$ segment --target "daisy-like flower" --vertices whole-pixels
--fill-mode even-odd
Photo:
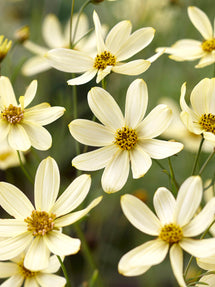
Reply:
[[[210,21],[207,16],[203,11],[196,7],[190,6],[188,9],[188,15],[190,19],[193,24],[203,37],[203,40],[201,41],[189,39],[185,39],[177,41],[172,47],[165,47],[165,53],[172,54],[168,57],[176,61],[191,61],[195,60],[200,59],[199,63],[194,67],[198,68],[202,68],[209,65],[213,64],[215,61],[215,32],[212,27]],[[163,50],[164,47],[156,49],[158,51]]]
[[[214,274],[207,274],[201,277],[199,281],[204,283],[209,287],[214,287],[215,285],[215,260],[215,256],[208,256],[210,257],[202,258],[197,258],[197,263],[199,266],[201,268],[210,272],[214,273]],[[199,284],[196,285],[196,287],[200,287],[205,285]]]
[[[4,182],[0,182],[0,205],[14,218],[10,219],[0,219],[0,236],[7,238],[0,243],[0,260],[8,260],[17,256],[26,250],[25,258],[23,263],[24,267],[32,271],[37,271],[48,267],[50,251],[55,255],[64,256],[77,253],[79,251],[81,243],[79,239],[72,238],[62,233],[62,227],[70,225],[84,216],[101,201],[102,197],[95,198],[86,208],[75,212],[70,212],[80,205],[87,195],[89,191],[91,183],[91,179],[89,175],[82,175],[76,178],[68,187],[61,196],[57,200],[60,182],[59,170],[57,164],[53,158],[49,157],[40,163],[36,173],[34,192],[35,209],[30,201],[18,188],[11,184]]]
[[[0,285],[3,287],[21,287],[23,283],[25,287],[31,287],[35,286],[40,287],[54,286],[58,287],[62,287],[66,285],[66,280],[62,277],[51,273],[55,273],[59,270],[60,266],[59,261],[55,255],[51,256],[48,261],[48,267],[39,271],[32,271],[23,266],[25,255],[24,251],[23,253],[16,257],[12,258],[10,262],[0,262],[0,278],[9,278]]]
[[[191,109],[185,101],[186,87],[186,83],[183,84],[181,90],[180,103],[182,111],[180,115],[183,122],[189,131],[193,133],[198,135],[202,134],[205,139],[214,145],[215,145],[215,85],[215,78],[210,79],[206,78],[198,83],[194,88],[191,93],[190,99],[191,105]]]
[[[7,138],[8,142],[12,149],[24,151],[28,150],[32,146],[39,150],[46,150],[50,148],[52,143],[52,138],[50,134],[43,126],[48,124],[56,120],[63,115],[65,108],[56,106],[52,107],[47,103],[42,103],[32,107],[26,108],[32,101],[36,95],[37,87],[37,81],[35,80],[29,85],[24,95],[19,97],[19,105],[17,102],[12,85],[11,84],[9,78],[2,76],[0,78],[0,133],[1,135],[0,142]]]
[[[97,45],[97,54],[93,57],[87,53],[82,52],[69,49],[55,49],[48,52],[47,55],[50,65],[59,70],[71,73],[82,73],[84,74],[68,81],[68,85],[78,85],[83,84],[91,80],[97,74],[96,82],[98,83],[112,71],[116,73],[130,75],[137,75],[142,73],[148,69],[151,63],[164,52],[162,51],[146,60],[141,59],[132,61],[126,63],[122,62],[130,58],[148,45],[153,39],[155,30],[150,27],[140,29],[131,34],[132,27],[130,21],[121,21],[112,28],[108,34],[105,40],[103,39],[101,26],[99,18],[96,12],[94,10],[93,17],[94,21]]]
[[[156,237],[156,239],[151,240],[130,251],[123,256],[120,260],[118,267],[119,272],[123,275],[128,276],[136,276],[144,273],[152,266],[161,263],[166,256],[169,250],[171,266],[174,274],[180,286],[187,287],[183,277],[183,250],[196,257],[200,258],[215,254],[215,238],[201,239],[192,239],[200,234],[207,229],[214,219],[215,205],[215,198],[212,199],[202,210],[199,214],[195,216],[196,212],[200,205],[203,191],[201,178],[198,176],[192,176],[185,180],[178,192],[176,200],[170,191],[164,187],[158,188],[154,195],[153,202],[157,216],[148,208],[146,204],[134,196],[127,194],[121,197],[121,202],[122,210],[127,218],[136,228],[145,233]]]
[[[62,31],[61,23],[57,17],[53,14],[48,14],[45,18],[43,23],[42,30],[43,37],[47,47],[41,46],[36,44],[29,40],[26,40],[23,44],[26,49],[35,54],[36,55],[26,61],[23,66],[22,71],[24,75],[29,76],[34,75],[41,72],[46,71],[52,68],[44,56],[50,49],[59,48],[64,48],[69,47],[70,35],[70,19],[66,25],[64,31]],[[72,19],[72,30],[71,35],[74,44],[73,49],[80,51],[87,51],[90,53],[96,52],[95,37],[95,32],[88,35],[89,29],[88,20],[86,14],[81,14],[78,25],[76,31],[75,31],[78,15],[74,14]],[[102,33],[104,34],[106,29],[105,27],[102,27]]]
[[[148,100],[148,93],[146,83],[141,79],[137,79],[131,83],[127,91],[125,109],[125,118],[118,105],[110,94],[100,87],[95,87],[90,90],[88,94],[88,101],[90,108],[94,114],[102,124],[83,119],[76,119],[69,124],[69,128],[72,135],[75,139],[84,144],[89,146],[102,147],[97,150],[79,155],[73,159],[72,163],[77,169],[90,171],[105,168],[102,178],[102,186],[105,192],[111,193],[119,190],[123,187],[127,180],[129,172],[129,163],[131,160],[131,167],[134,179],[145,175],[152,163],[151,158],[162,159],[170,156],[179,152],[183,147],[182,143],[162,141],[154,138],[161,134],[167,127],[171,121],[172,111],[165,105],[159,105],[153,109],[147,117],[143,120],[147,108]]]

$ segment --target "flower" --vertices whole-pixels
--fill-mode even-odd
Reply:
[[[203,282],[209,287],[214,287],[215,285],[215,274],[213,274],[215,271],[215,256],[208,256],[210,257],[202,258],[197,258],[197,263],[199,267],[203,269],[208,271],[212,271],[212,274],[207,274],[201,277],[199,281],[202,282]],[[202,284],[197,284],[194,286],[198,287],[203,286]]]
[[[199,63],[194,68],[202,68],[209,65],[213,64],[215,61],[215,35],[210,21],[207,16],[203,11],[196,7],[190,6],[188,9],[188,15],[191,21],[196,28],[200,33],[204,39],[201,41],[189,39],[184,39],[177,41],[171,48],[165,47],[165,53],[172,54],[168,57],[176,61],[191,61],[195,60],[200,59]],[[156,49],[158,51],[163,50],[164,47]]]
[[[23,74],[27,76],[31,76],[36,74],[50,69],[51,67],[47,60],[44,56],[50,49],[57,48],[62,48],[69,47],[70,35],[70,20],[68,21],[66,27],[62,33],[62,28],[58,18],[53,14],[48,14],[45,18],[43,23],[42,30],[43,37],[47,47],[40,46],[30,41],[25,41],[23,45],[27,49],[36,55],[31,58],[24,63],[22,70]],[[88,37],[89,29],[87,18],[85,14],[81,14],[77,28],[75,33],[75,28],[77,21],[78,15],[74,13],[72,20],[72,39],[74,44],[73,49],[81,51],[89,51],[90,54],[96,50],[95,41],[95,33],[91,33]],[[104,34],[106,29],[105,27],[102,27],[102,33]]]
[[[136,276],[144,273],[152,266],[161,263],[166,256],[169,250],[170,256],[170,260],[173,272],[180,286],[185,287],[187,286],[184,280],[182,271],[183,269],[183,250],[196,257],[204,257],[215,254],[215,238],[201,239],[193,239],[190,237],[196,237],[209,227],[214,218],[215,202],[215,197],[205,206],[199,214],[194,216],[200,204],[203,191],[201,178],[198,176],[191,176],[184,181],[180,188],[176,200],[170,191],[164,187],[158,188],[154,195],[153,202],[157,216],[148,208],[146,204],[134,196],[127,194],[121,197],[121,204],[123,212],[127,218],[136,228],[145,233],[158,238],[151,240],[128,252],[120,259],[118,267],[119,273],[126,276]]]
[[[84,216],[101,201],[102,196],[94,199],[86,208],[75,212],[70,212],[83,202],[89,191],[91,180],[90,176],[85,174],[78,177],[72,182],[60,197],[56,200],[59,191],[60,179],[59,170],[57,164],[53,158],[49,157],[40,163],[36,173],[34,190],[35,208],[24,194],[18,188],[11,184],[4,182],[0,182],[0,201],[1,207],[5,209],[14,219],[0,219],[0,237],[7,237],[0,245],[0,260],[8,260],[20,254],[26,249],[26,253],[24,261],[24,267],[32,271],[41,270],[48,267],[50,251],[56,255],[63,256],[77,253],[80,248],[80,239],[72,238],[62,233],[62,227],[70,225]]]
[[[191,104],[191,108],[187,105],[185,101],[186,87],[186,83],[183,84],[181,90],[180,103],[182,111],[180,115],[183,122],[189,131],[193,133],[198,135],[202,134],[205,139],[214,145],[215,145],[215,104],[214,106],[215,98],[215,78],[210,79],[206,78],[198,83],[194,88],[191,93],[190,100]]]
[[[12,41],[9,41],[6,37],[4,40],[4,35],[0,35],[0,62],[4,61],[2,60],[4,59],[11,48],[12,44]]]
[[[52,139],[50,133],[42,126],[48,124],[54,121],[63,115],[65,108],[56,106],[52,107],[47,103],[42,103],[30,108],[25,108],[31,103],[35,96],[37,88],[37,81],[35,80],[29,85],[24,95],[19,97],[19,106],[18,104],[11,84],[9,78],[2,76],[0,78],[0,124],[1,142],[7,137],[8,142],[12,149],[24,151],[28,150],[32,146],[39,150],[46,150],[50,148],[52,143]]]
[[[39,271],[32,271],[24,267],[23,263],[25,256],[25,252],[16,257],[11,259],[11,262],[0,262],[0,278],[4,278],[11,277],[5,281],[1,286],[9,286],[18,287],[23,285],[27,287],[36,286],[40,287],[44,287],[52,285],[57,287],[61,287],[65,286],[66,282],[65,278],[57,275],[51,274],[57,272],[60,267],[60,263],[55,255],[50,257],[48,261],[48,267]]]
[[[100,21],[96,12],[94,10],[93,17],[94,21],[97,45],[97,55],[92,56],[86,53],[69,49],[53,49],[47,53],[47,59],[49,60],[49,64],[55,68],[62,71],[72,73],[84,73],[84,74],[68,81],[68,85],[78,85],[83,84],[91,80],[97,74],[96,82],[98,83],[112,71],[119,74],[136,75],[140,74],[147,70],[152,62],[156,60],[161,55],[162,51],[147,60],[142,60],[142,59],[131,61],[127,63],[121,62],[133,56],[147,46],[153,39],[155,30],[150,27],[140,29],[131,34],[131,29],[132,27],[130,21],[121,21],[112,28],[108,34],[105,41],[103,39]]]
[[[152,163],[151,158],[160,159],[168,157],[180,151],[184,147],[181,143],[158,140],[153,138],[161,134],[167,127],[170,122],[172,113],[170,109],[165,105],[159,105],[151,111],[151,113],[143,120],[146,110],[148,102],[148,93],[146,83],[141,79],[137,79],[131,83],[127,91],[125,109],[125,117],[123,117],[121,110],[111,95],[106,91],[99,87],[95,87],[90,90],[88,94],[88,103],[92,111],[102,124],[82,119],[76,119],[69,124],[69,128],[72,135],[75,139],[86,145],[100,147],[100,149],[76,156],[72,161],[73,166],[79,169],[91,171],[105,168],[102,178],[102,186],[105,192],[111,193],[119,190],[123,187],[127,180],[129,172],[129,163],[131,160],[131,167],[134,179],[145,175]]]
[[[30,31],[29,26],[26,25],[21,27],[15,31],[14,36],[17,41],[22,44],[23,43],[27,40],[29,39],[30,35]]]

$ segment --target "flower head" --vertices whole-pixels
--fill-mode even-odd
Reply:
[[[156,213],[156,216],[140,199],[128,194],[122,196],[121,201],[122,210],[127,218],[136,228],[145,233],[156,237],[156,239],[146,242],[132,250],[123,256],[120,261],[118,267],[119,272],[126,276],[136,276],[144,273],[152,266],[161,263],[166,256],[169,250],[172,269],[175,276],[180,286],[185,287],[187,286],[184,280],[182,272],[183,268],[183,250],[191,254],[196,257],[205,257],[215,253],[215,238],[203,239],[193,239],[190,237],[196,237],[209,227],[214,218],[215,202],[215,197],[205,206],[199,214],[195,216],[196,212],[199,207],[202,197],[203,188],[200,176],[192,176],[185,180],[178,192],[176,200],[170,191],[164,187],[158,188],[154,196],[153,202]]]
[[[51,274],[58,271],[60,267],[60,264],[56,256],[54,255],[49,258],[47,268],[43,269],[39,271],[32,271],[26,268],[23,263],[25,258],[25,252],[22,253],[14,258],[12,258],[10,262],[0,262],[0,278],[9,278],[3,283],[2,287],[5,283],[8,286],[22,286],[23,283],[25,287],[26,286],[36,286],[40,287],[47,286],[47,281],[49,285],[53,285],[57,287],[62,287],[66,285],[66,280],[62,277],[57,275]]]
[[[193,133],[198,135],[202,134],[205,139],[214,145],[215,145],[215,104],[214,106],[215,98],[215,78],[210,79],[206,78],[198,83],[194,88],[191,93],[190,100],[191,104],[191,108],[187,105],[185,101],[186,87],[186,83],[182,84],[181,92],[180,103],[182,111],[180,115],[183,122],[189,131]]]
[[[88,94],[88,102],[92,111],[102,124],[82,119],[73,120],[69,125],[70,132],[74,138],[84,144],[101,148],[78,156],[73,159],[72,164],[77,168],[83,170],[96,170],[105,168],[102,178],[102,184],[104,191],[111,193],[119,190],[123,187],[127,180],[129,172],[129,162],[131,162],[131,167],[134,179],[145,175],[152,163],[151,158],[160,159],[168,157],[180,151],[183,147],[182,143],[162,141],[154,138],[161,134],[167,127],[171,120],[171,110],[165,105],[159,105],[151,111],[149,115],[144,119],[145,114],[148,102],[148,93],[146,84],[142,79],[137,79],[131,83],[127,91],[124,117],[118,105],[110,94],[102,88],[96,87],[92,88]]]
[[[50,148],[52,143],[52,139],[50,134],[43,126],[48,124],[54,121],[63,115],[65,108],[56,106],[57,107],[52,107],[47,103],[42,103],[30,108],[25,108],[31,103],[35,96],[37,88],[37,80],[32,81],[25,92],[24,96],[20,96],[18,104],[11,84],[9,78],[2,76],[0,78],[0,124],[1,142],[6,138],[12,149],[24,151],[28,150],[32,146],[39,150],[46,150]]]
[[[176,42],[173,46],[169,48],[165,48],[165,53],[170,54],[170,58],[176,61],[191,61],[195,60],[200,59],[199,63],[194,67],[201,68],[213,64],[215,61],[215,32],[212,27],[210,21],[207,16],[203,11],[196,7],[190,6],[188,9],[188,15],[190,19],[193,24],[203,37],[202,41],[187,39],[180,40]],[[156,49],[160,52],[160,49],[164,49],[164,47]]]
[[[112,28],[105,39],[103,38],[101,26],[99,18],[96,12],[94,10],[93,17],[95,28],[97,47],[97,52],[94,56],[88,55],[90,54],[70,49],[55,49],[48,52],[47,55],[50,65],[59,70],[71,73],[83,73],[83,75],[68,81],[68,85],[78,85],[83,84],[91,80],[97,74],[96,82],[98,83],[112,71],[116,73],[130,75],[137,75],[142,73],[148,69],[151,63],[159,57],[163,51],[153,56],[147,60],[142,60],[142,59],[131,61],[125,64],[123,61],[127,60],[147,46],[153,39],[155,30],[150,27],[140,29],[131,34],[132,27],[130,21],[121,21]]]
[[[47,268],[48,265],[50,252],[57,255],[62,256],[73,254],[78,252],[80,248],[80,239],[72,238],[62,233],[62,227],[67,226],[77,221],[84,216],[101,201],[101,197],[96,198],[83,210],[72,212],[85,198],[88,194],[91,182],[90,176],[85,174],[78,177],[71,183],[61,196],[57,200],[60,182],[59,170],[57,164],[53,158],[49,157],[40,163],[36,174],[35,181],[34,194],[35,208],[26,196],[15,186],[5,182],[0,182],[0,204],[14,219],[0,219],[0,236],[8,238],[1,242],[0,249],[0,260],[7,260],[15,257],[26,250],[24,262],[24,267],[32,271],[35,271]]]
[[[4,61],[2,60],[4,59],[11,48],[12,44],[12,41],[7,40],[9,39],[4,39],[4,35],[0,35],[0,62]]]
[[[201,277],[199,281],[204,283],[209,287],[213,287],[215,284],[215,273],[214,275],[215,269],[215,256],[208,256],[210,257],[201,258],[197,258],[197,263],[199,266],[199,267],[212,273],[213,274],[207,274]],[[194,286],[198,287],[202,286],[202,284],[197,284]]]

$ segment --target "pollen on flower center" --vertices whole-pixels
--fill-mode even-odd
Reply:
[[[24,116],[24,111],[20,108],[22,107],[16,107],[11,104],[1,112],[1,118],[7,121],[11,124],[15,124],[18,123],[22,120]]]
[[[215,134],[215,115],[214,115],[210,113],[208,114],[203,114],[200,119],[199,123],[206,132],[213,132],[211,133]]]
[[[25,279],[30,278],[35,276],[37,272],[34,272],[24,267],[23,262],[21,262],[18,264],[19,268],[19,272]]]
[[[98,53],[95,59],[94,66],[94,67],[98,69],[104,70],[107,66],[115,66],[116,62],[116,57],[109,52],[107,51],[102,52],[99,56]]]
[[[118,129],[115,134],[115,139],[114,143],[119,146],[122,150],[129,150],[133,148],[136,143],[138,139],[135,130],[131,129],[127,127],[123,127],[122,129]]]
[[[163,226],[159,235],[159,238],[166,242],[170,244],[177,243],[183,238],[183,235],[181,227],[173,223],[169,223],[171,224],[166,224]]]
[[[214,39],[206,40],[202,42],[202,49],[207,52],[213,52],[211,51],[215,50],[215,37]]]
[[[31,216],[23,220],[27,223],[27,229],[32,232],[33,236],[43,236],[48,232],[54,229],[54,221],[56,217],[56,215],[52,213],[50,214],[44,211],[39,211],[33,210]]]

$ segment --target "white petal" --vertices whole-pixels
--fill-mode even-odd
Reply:
[[[112,67],[112,71],[116,73],[128,75],[138,75],[144,72],[149,68],[151,64],[150,61],[139,59],[141,60],[134,60],[124,64],[125,63],[119,63],[115,66]]]
[[[45,55],[48,51],[48,49],[34,43],[28,40],[26,40],[23,44],[24,47],[28,50],[37,55],[41,56]]]
[[[26,151],[27,150],[31,147],[31,143],[30,141],[27,133],[21,124],[16,124],[18,125],[12,125],[10,129],[10,131],[8,135],[8,141],[11,147],[16,150]]]
[[[197,262],[198,266],[200,266],[202,269],[214,271],[215,269],[215,255],[214,255],[212,256],[211,256],[204,258],[205,257],[201,258],[197,258]]]
[[[87,195],[89,191],[91,183],[91,179],[90,175],[84,174],[80,176],[75,178],[75,179],[67,188],[61,195],[53,206],[51,210],[52,213],[56,214],[57,217],[61,216],[70,212],[80,205],[83,202]]]
[[[188,15],[191,21],[196,28],[206,40],[209,39],[213,38],[213,31],[212,26],[207,16],[203,11],[196,7],[192,6],[188,7]]]
[[[215,276],[214,274],[210,274],[208,275],[202,276],[200,280],[198,281],[203,282],[207,285],[205,286],[211,287],[215,286]],[[198,283],[194,286],[199,287],[201,287],[205,285],[199,284]]]
[[[148,208],[146,204],[133,195],[126,194],[121,197],[121,206],[124,214],[131,223],[137,228],[144,233],[156,236],[158,235],[161,228],[161,224],[160,222],[154,213]]]
[[[104,69],[99,69],[98,72],[96,80],[96,83],[98,83],[102,80],[109,74],[110,74],[111,71],[113,66],[108,66]]]
[[[24,107],[28,106],[32,101],[34,98],[36,94],[37,88],[37,81],[35,80],[33,80],[28,87],[24,95]]]
[[[175,219],[177,223],[181,226],[183,226],[187,224],[193,216],[197,210],[200,204],[202,198],[202,194],[203,190],[201,178],[198,176],[191,176],[184,181],[179,190],[178,193],[176,201],[175,215]]]
[[[68,85],[79,85],[84,84],[88,82],[92,79],[93,79],[97,72],[97,69],[93,68],[86,72],[82,75],[80,76],[67,81]]]
[[[25,282],[24,287],[40,287],[37,281],[36,282],[36,278],[34,277],[30,278],[32,277],[29,277],[25,279]]]
[[[147,108],[148,102],[148,92],[146,83],[141,79],[137,79],[131,83],[127,91],[126,97],[125,112],[125,124],[131,128],[135,128],[140,122],[143,118],[145,114]]]
[[[58,231],[50,231],[44,238],[44,239],[48,247],[52,253],[57,255],[64,256],[77,253],[79,251],[81,242],[80,241],[79,239],[69,237],[69,236],[63,234]]]
[[[178,283],[181,287],[185,287],[187,286],[184,280],[183,275],[183,253],[179,245],[178,244],[174,244],[170,249],[170,260],[173,271],[174,274],[178,282]]]
[[[150,157],[148,153],[146,153],[137,143],[134,148],[130,151],[130,155],[131,165],[132,170],[133,178],[139,178],[144,176],[151,166],[152,162]]]
[[[21,220],[18,219],[0,219],[0,237],[12,237],[20,234],[27,231],[27,225],[22,218]]]
[[[17,273],[18,269],[17,264],[9,262],[0,262],[0,278],[6,278],[11,276]]]
[[[1,287],[21,287],[24,280],[24,279],[20,274],[16,274],[14,275],[5,281],[1,284]]]
[[[183,238],[179,243],[180,246],[187,252],[195,257],[199,257],[200,258],[204,257],[208,257],[215,254],[215,238],[203,239],[197,239]]]
[[[39,56],[35,56],[26,61],[22,67],[22,71],[23,75],[28,76],[32,76],[37,74],[48,70],[52,68],[51,67],[48,63],[47,59],[43,57]]]
[[[75,139],[83,144],[91,146],[95,146],[97,147],[104,146],[112,144],[112,143],[114,139],[114,135],[111,129],[98,123],[88,120],[82,119],[78,119],[73,121],[69,124],[69,128],[70,132]]]
[[[202,57],[198,64],[194,67],[197,68],[202,68],[212,64],[215,62],[215,54],[213,50],[212,53],[208,53]]]
[[[17,106],[17,103],[16,98],[14,93],[13,88],[9,79],[9,78],[2,76],[0,78],[0,106],[3,107],[7,107],[11,104],[15,106]]]
[[[109,193],[113,193],[119,191],[125,184],[127,180],[129,173],[129,154],[127,151],[123,151],[119,150],[120,151],[116,152],[112,159],[105,168],[104,172],[103,173],[101,181],[102,181],[102,187],[105,192]]]
[[[101,24],[98,16],[95,10],[94,9],[93,15],[93,19],[95,28],[96,38],[97,46],[97,50],[98,54],[100,54],[105,50],[105,46],[102,34]]]
[[[174,197],[171,192],[167,189],[163,187],[159,187],[161,188],[158,188],[154,195],[153,200],[154,207],[158,217],[160,220],[162,225],[164,225],[168,223],[172,223],[173,221],[173,215],[175,207],[176,201]]]
[[[103,89],[99,87],[94,87],[89,91],[88,96],[88,103],[90,107],[90,108],[97,118],[105,125],[115,130],[121,127],[123,127],[124,123],[124,119],[120,108],[114,99],[108,92]]]
[[[135,248],[129,252],[124,255],[120,260],[118,267],[119,273],[126,276],[136,276],[142,274],[148,270],[152,265],[155,265],[161,263],[164,259],[165,258],[168,251],[169,245],[163,241],[159,239],[149,241]]]
[[[0,182],[0,203],[2,207],[3,208],[12,216],[18,219],[22,219],[28,217],[34,209],[34,208],[30,201],[25,195],[25,194],[21,192],[18,188],[11,184],[4,182]]]
[[[0,119],[0,125],[1,141],[2,141],[6,138],[10,130],[10,125],[7,121]]]
[[[56,255],[53,255],[49,257],[49,262],[48,267],[42,270],[43,273],[55,273],[59,270],[61,266],[59,261]],[[61,257],[62,262],[64,259],[64,257]]]
[[[35,189],[34,193],[35,203],[36,209],[49,212],[50,210],[53,206],[56,200],[59,191],[60,181],[60,176],[58,167],[56,162],[53,158],[49,157],[48,157],[42,161],[39,166],[36,173],[35,180]]]
[[[209,132],[203,132],[203,136],[205,139],[206,140],[214,145],[213,146],[215,145],[215,135],[213,133]]]
[[[162,49],[155,54],[149,58],[146,59],[146,61],[150,61],[148,62],[152,63],[158,59],[165,51],[165,49]]]
[[[36,274],[36,279],[40,285],[42,287],[50,286],[55,287],[62,287],[66,285],[66,279],[60,276],[53,274],[47,274],[41,273],[37,275]]]
[[[41,270],[47,267],[49,262],[49,258],[50,252],[48,248],[45,243],[43,236],[36,236],[29,247],[26,253],[24,261],[24,267],[30,270],[35,271]]]

